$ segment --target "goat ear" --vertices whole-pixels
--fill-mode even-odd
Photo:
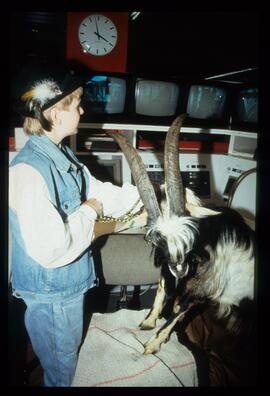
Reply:
[[[187,202],[186,205],[186,209],[189,211],[190,215],[196,218],[201,218],[203,217],[217,215],[221,213],[222,212],[215,211],[211,209],[206,208],[201,206],[196,206]]]

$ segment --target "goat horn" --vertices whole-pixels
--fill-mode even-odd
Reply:
[[[144,164],[136,149],[130,144],[124,136],[118,133],[106,131],[109,136],[113,137],[120,147],[126,158],[128,162],[134,180],[139,192],[142,201],[144,205],[146,211],[148,215],[148,224],[149,226],[156,222],[157,219],[161,214],[156,195],[154,189],[144,165]]]
[[[179,156],[178,141],[180,129],[182,125],[183,121],[187,114],[182,114],[175,119],[168,131],[166,136],[164,156],[164,165],[165,185],[165,189],[168,207],[170,215],[174,214],[181,217],[185,212],[185,205],[184,190],[183,183],[180,171],[179,162]]]

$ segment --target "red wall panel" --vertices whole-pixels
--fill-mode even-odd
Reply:
[[[91,11],[85,12],[67,12],[67,61],[74,61],[88,67],[94,71],[122,72],[126,72],[127,60],[128,31],[129,13],[124,12]],[[82,20],[89,15],[95,13],[104,15],[110,18],[116,26],[118,34],[118,41],[114,49],[110,53],[103,56],[94,56],[88,53],[84,53],[78,38],[78,29]]]

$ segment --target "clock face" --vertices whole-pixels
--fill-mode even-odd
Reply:
[[[95,56],[103,56],[109,53],[113,50],[116,45],[117,41],[117,30],[115,24],[107,17],[103,15],[99,14],[91,14],[84,19],[81,23],[79,27],[78,34],[79,40],[84,52],[88,53]]]

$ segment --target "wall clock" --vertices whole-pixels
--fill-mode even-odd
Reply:
[[[117,29],[114,23],[111,19],[104,15],[100,14],[89,14],[81,23],[78,30],[78,35],[80,43],[84,51],[94,56],[104,56],[110,53],[115,47],[117,43],[118,36]]]
[[[127,60],[128,31],[129,17],[129,12],[88,11],[79,12],[67,12],[67,60],[86,67],[93,71],[126,72]]]

